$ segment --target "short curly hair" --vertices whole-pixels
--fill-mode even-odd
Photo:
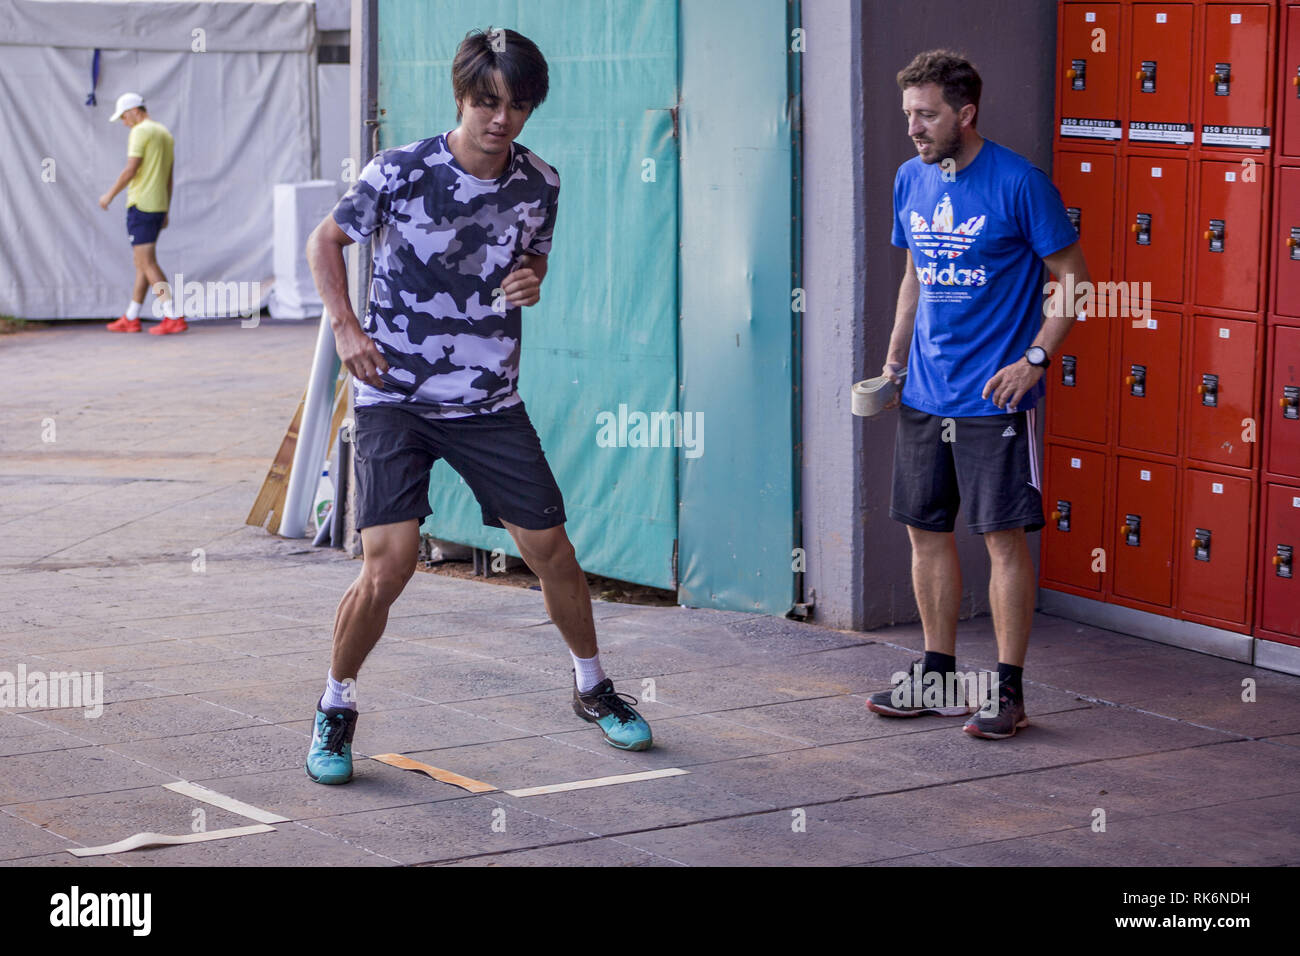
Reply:
[[[901,90],[935,83],[942,88],[944,101],[956,111],[969,103],[975,106],[977,119],[982,87],[982,81],[975,67],[961,54],[946,49],[936,49],[917,54],[907,66],[897,74],[897,81]]]
[[[512,98],[529,104],[530,109],[536,109],[545,100],[549,90],[549,74],[547,61],[533,41],[511,29],[496,29],[490,27],[486,30],[474,30],[467,34],[460,44],[452,64],[453,92],[458,102],[468,99],[471,103],[493,97],[492,74],[498,70]]]

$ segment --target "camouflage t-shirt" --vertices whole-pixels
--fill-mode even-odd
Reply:
[[[560,184],[556,170],[516,142],[504,173],[494,181],[477,179],[458,167],[443,135],[379,152],[332,211],[334,220],[349,237],[360,242],[373,234],[373,273],[364,328],[389,363],[382,390],[356,381],[356,406],[406,402],[433,419],[497,412],[517,404],[522,309],[508,306],[499,286],[525,254],[545,255],[550,252]]]

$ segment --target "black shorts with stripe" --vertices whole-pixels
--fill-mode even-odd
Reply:
[[[946,417],[929,414],[904,405],[900,407],[895,449],[890,517],[912,527],[937,532],[953,532],[959,506],[964,503],[966,522],[971,532],[979,534],[1022,527],[1031,532],[1044,526],[1034,409],[1007,414],[970,417]]]

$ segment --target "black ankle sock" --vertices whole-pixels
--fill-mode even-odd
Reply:
[[[956,668],[956,660],[955,656],[927,650],[924,652],[923,673],[927,673],[932,671],[944,674],[955,672]]]
[[[998,678],[1000,687],[1012,693],[1018,699],[1023,700],[1023,688],[1022,683],[1023,667],[998,662]]]

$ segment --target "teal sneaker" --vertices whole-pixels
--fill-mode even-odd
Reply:
[[[307,774],[313,781],[324,784],[344,784],[352,778],[352,761],[351,746],[358,712],[349,708],[333,708],[322,711],[318,702],[313,736],[305,767]]]
[[[636,702],[635,698],[615,692],[611,680],[607,678],[587,693],[578,693],[576,682],[574,688],[573,707],[576,714],[583,719],[597,724],[609,744],[619,749],[631,751],[644,751],[652,746],[652,734],[648,723],[628,704]]]

